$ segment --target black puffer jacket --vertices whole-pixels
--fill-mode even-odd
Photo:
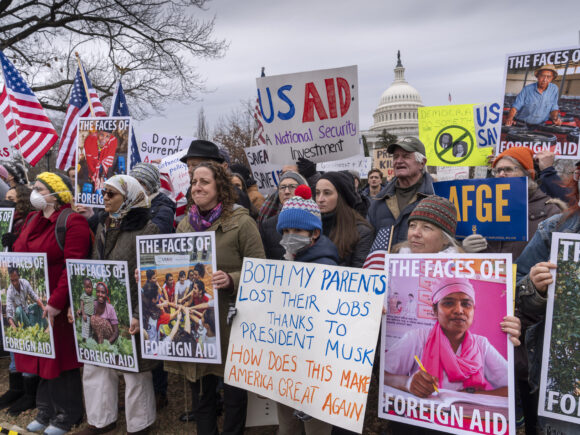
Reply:
[[[259,227],[261,237],[265,252],[266,258],[272,260],[282,260],[284,256],[285,250],[280,244],[282,238],[281,234],[277,232],[276,228],[278,221],[278,214],[263,221]]]
[[[359,239],[351,253],[344,258],[340,258],[339,266],[363,268],[362,267],[371,249],[375,234],[373,229],[370,225],[360,221],[356,223],[356,228],[359,234]],[[335,224],[335,215],[333,213],[323,215],[322,219],[323,227],[323,234],[329,237],[333,227]]]

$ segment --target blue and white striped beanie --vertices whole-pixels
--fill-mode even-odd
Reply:
[[[305,185],[299,185],[295,191],[295,195],[284,203],[283,207],[279,215],[276,230],[281,233],[287,228],[300,229],[310,231],[317,229],[322,231],[321,212],[316,202],[312,200],[312,194],[310,188]]]

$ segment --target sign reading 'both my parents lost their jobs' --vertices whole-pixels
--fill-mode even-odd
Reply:
[[[479,234],[490,240],[526,241],[528,236],[528,227],[527,177],[518,177],[514,178],[496,178],[456,180],[433,183],[434,194],[447,198],[455,205],[457,212],[457,224],[456,237],[460,238],[475,234]]]
[[[359,140],[359,116],[357,66],[339,68],[257,78],[258,105],[263,120],[266,145],[272,148],[271,159],[272,163],[285,164],[296,161],[302,157],[317,163],[342,159],[358,154],[360,149]]]
[[[387,277],[384,272],[315,264],[246,258],[243,264],[236,303],[237,313],[232,326],[224,377],[225,382],[270,398],[319,419],[350,430],[362,432],[363,423]]]

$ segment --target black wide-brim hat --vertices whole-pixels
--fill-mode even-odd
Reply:
[[[215,161],[219,163],[224,163],[224,158],[220,155],[219,149],[217,145],[209,141],[203,140],[193,140],[190,145],[187,154],[180,159],[183,163],[187,164],[187,159],[194,157],[203,158]]]

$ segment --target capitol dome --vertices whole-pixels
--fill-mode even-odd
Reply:
[[[404,75],[405,69],[401,63],[400,52],[398,52],[397,64],[394,70],[395,74],[395,79],[389,88],[386,89],[381,96],[378,106],[373,115],[373,124],[369,131],[379,133],[385,130],[389,133],[400,137],[409,136],[413,136],[418,137],[418,108],[423,106],[421,97],[418,91],[406,81]]]

